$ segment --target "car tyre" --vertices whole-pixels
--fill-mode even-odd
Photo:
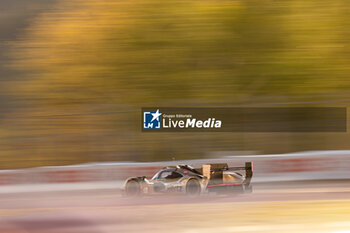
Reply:
[[[125,190],[126,195],[130,197],[136,196],[140,195],[140,186],[139,182],[138,182],[134,180],[129,180],[126,185]]]
[[[199,181],[195,179],[191,179],[187,182],[186,187],[186,194],[190,196],[199,196],[201,192],[201,186],[199,182],[197,182]]]

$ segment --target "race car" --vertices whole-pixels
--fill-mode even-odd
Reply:
[[[147,194],[159,194],[174,193],[185,194],[191,196],[197,196],[199,195],[213,192],[218,193],[237,193],[252,192],[251,180],[253,175],[253,169],[252,162],[246,162],[244,167],[229,167],[227,163],[215,164],[206,164],[202,165],[202,168],[194,168],[188,165],[181,165],[165,167],[158,172],[149,180],[146,176],[138,177],[132,177],[127,179],[123,187],[123,193],[128,196],[137,196]],[[240,170],[245,170],[245,176],[238,172]]]

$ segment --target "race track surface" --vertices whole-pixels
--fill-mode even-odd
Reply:
[[[181,232],[185,233],[234,232],[324,232],[342,233],[350,232],[350,183],[347,181],[325,182],[308,182],[296,184],[280,184],[270,185],[264,184],[256,185],[253,193],[235,196],[219,196],[213,195],[196,198],[190,198],[182,196],[163,196],[135,198],[126,198],[121,196],[118,190],[100,190],[26,193],[0,194],[0,233],[104,233],[127,232]]]

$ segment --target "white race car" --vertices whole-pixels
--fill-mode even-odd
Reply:
[[[202,194],[211,192],[222,193],[226,192],[237,193],[252,192],[251,180],[253,175],[253,167],[251,162],[246,162],[245,167],[228,167],[227,163],[219,164],[210,164],[202,165],[202,168],[197,169],[187,165],[181,165],[165,167],[155,174],[152,179],[147,179],[145,176],[141,177],[133,177],[126,180],[123,190],[125,195],[130,196],[136,196],[144,194],[154,194],[177,193],[186,194],[192,196],[197,196]],[[245,170],[245,175],[239,174],[239,170]]]

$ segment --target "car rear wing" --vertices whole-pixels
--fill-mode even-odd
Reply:
[[[202,174],[208,178],[209,179],[222,179],[223,170],[224,171],[237,171],[244,170],[245,172],[245,178],[244,182],[248,185],[249,185],[253,175],[253,163],[251,162],[246,162],[244,167],[229,167],[227,163],[217,164],[213,164],[203,165],[202,168]]]

